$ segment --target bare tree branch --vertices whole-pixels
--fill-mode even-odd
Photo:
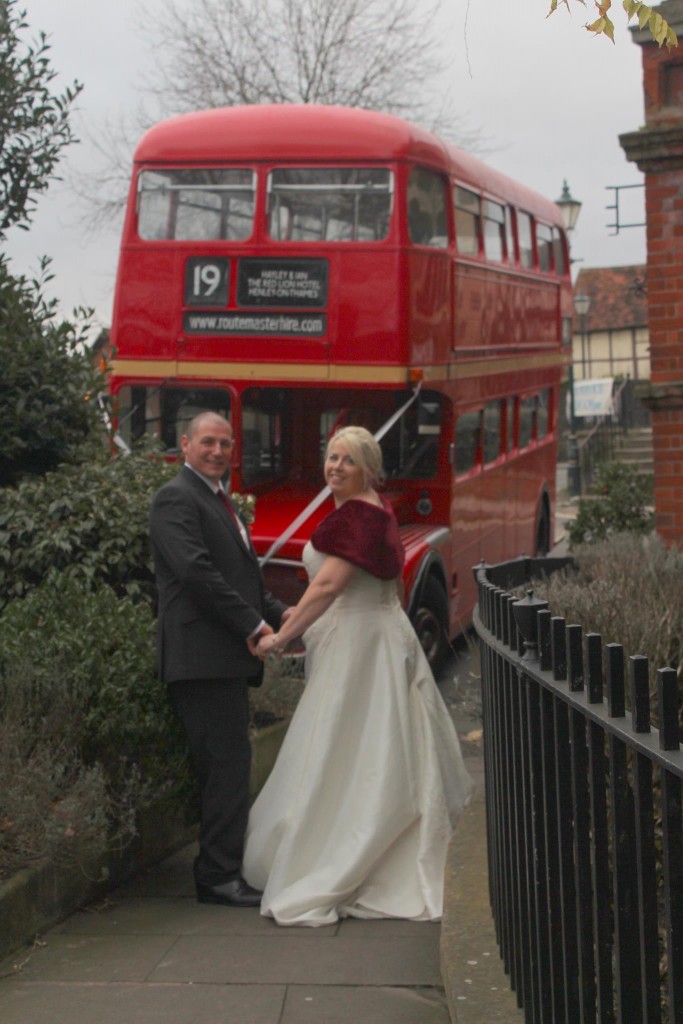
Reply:
[[[434,7],[418,14],[412,0],[192,0],[170,0],[161,13],[143,3],[139,24],[151,43],[154,61],[140,91],[148,99],[129,126],[107,124],[100,133],[98,145],[106,171],[81,181],[77,190],[88,208],[90,224],[103,223],[125,203],[125,188],[121,180],[122,154],[132,149],[131,140],[160,118],[204,108],[261,103],[319,103],[375,109],[403,116],[454,139],[477,140],[478,133],[462,131],[462,118],[453,114],[453,105],[444,93],[443,76],[447,63],[436,28],[440,0],[434,0]]]

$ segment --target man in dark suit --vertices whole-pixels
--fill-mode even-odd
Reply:
[[[240,906],[259,906],[261,894],[247,885],[241,875],[242,852],[248,817],[251,753],[248,729],[248,685],[260,685],[263,665],[253,653],[258,637],[279,627],[285,607],[264,588],[258,562],[244,525],[223,489],[222,479],[231,462],[233,440],[230,422],[209,411],[194,417],[181,441],[186,463],[174,479],[156,491],[150,511],[150,533],[159,599],[158,626],[158,662],[161,679],[165,681],[188,736],[201,791],[200,847],[194,870],[198,901]]]

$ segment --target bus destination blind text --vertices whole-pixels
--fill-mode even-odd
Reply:
[[[292,306],[307,308],[319,308],[327,305],[328,269],[327,260],[307,259],[275,260],[269,259],[247,259],[240,260],[238,271],[238,303],[242,306]]]

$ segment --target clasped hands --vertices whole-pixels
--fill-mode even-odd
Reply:
[[[247,641],[250,652],[264,661],[268,655],[280,654],[284,651],[290,640],[281,641],[279,635],[274,632],[271,626],[265,624],[260,633],[256,636],[248,639]],[[284,623],[294,609],[288,607],[282,615],[282,622]]]

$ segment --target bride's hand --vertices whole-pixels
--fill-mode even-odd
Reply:
[[[278,634],[272,633],[261,638],[256,649],[256,653],[261,660],[265,660],[268,655],[275,654],[277,655],[282,653],[283,647],[280,643]]]

